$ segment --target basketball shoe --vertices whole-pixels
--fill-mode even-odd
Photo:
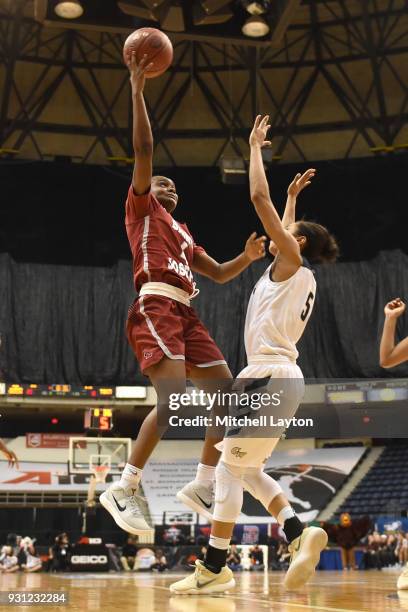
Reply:
[[[214,508],[214,484],[212,484],[208,487],[196,481],[192,481],[183,487],[176,495],[177,499],[196,512],[202,515],[206,518],[211,521],[212,519]]]
[[[291,562],[284,581],[284,587],[291,590],[300,588],[311,578],[319,561],[321,551],[326,547],[328,540],[327,534],[323,529],[316,527],[310,527],[304,529],[301,535],[292,542],[288,548],[291,555]]]
[[[404,590],[408,589],[408,564],[406,564],[403,570],[398,579],[397,584],[397,589],[400,590]]]
[[[227,566],[223,567],[220,573],[216,574],[207,569],[201,561],[197,559],[195,563],[195,572],[187,577],[170,585],[170,591],[174,594],[189,594],[196,595],[212,593],[218,593],[226,591],[234,587],[235,583],[232,572]]]
[[[136,535],[141,535],[151,531],[152,529],[145,520],[141,505],[143,498],[136,494],[136,489],[129,487],[125,489],[114,484],[99,496],[99,500],[101,504],[112,516],[118,526],[127,532]]]

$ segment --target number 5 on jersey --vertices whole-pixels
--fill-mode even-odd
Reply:
[[[302,321],[305,321],[311,309],[312,303],[314,296],[313,292],[310,292],[307,298],[304,309],[301,313],[300,317]]]

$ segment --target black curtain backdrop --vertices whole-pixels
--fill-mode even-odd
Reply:
[[[133,384],[148,380],[141,376],[126,340],[124,331],[127,309],[134,297],[130,262],[122,261],[110,268],[17,263],[6,253],[0,256],[0,330],[2,342],[0,350],[0,368],[4,380],[11,382],[91,384]],[[378,350],[383,322],[383,307],[386,302],[398,296],[408,300],[408,256],[400,251],[387,251],[368,261],[315,268],[318,290],[314,312],[299,347],[300,355],[299,363],[306,378],[351,378],[408,376],[408,363],[390,371],[381,369],[378,364]],[[217,285],[205,278],[197,278],[201,292],[193,303],[222,350],[235,375],[245,364],[243,333],[246,308],[250,292],[267,264],[266,260],[253,265],[240,277],[225,285]],[[408,312],[398,323],[398,338],[408,336]]]
[[[67,265],[110,266],[131,257],[124,226],[124,202],[130,182],[130,170],[51,162],[25,163],[0,161],[0,252],[7,252],[17,261]],[[326,225],[339,239],[343,261],[369,260],[382,250],[399,249],[408,252],[406,234],[408,223],[408,208],[406,204],[406,179],[408,168],[408,153],[385,157],[313,163],[307,165],[273,165],[268,171],[271,194],[279,210],[283,209],[287,186],[297,172],[313,166],[318,170],[312,185],[299,196],[298,214]],[[202,244],[210,255],[221,261],[235,257],[242,249],[246,239],[253,230],[264,233],[249,200],[248,185],[223,185],[217,168],[172,168],[155,170],[174,179],[181,199],[174,215],[177,220],[186,221],[197,243]]]

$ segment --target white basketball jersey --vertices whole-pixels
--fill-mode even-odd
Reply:
[[[296,345],[303,333],[313,308],[316,292],[316,284],[313,273],[305,261],[294,275],[286,281],[275,282],[270,279],[271,265],[267,268],[255,286],[249,301],[245,325],[245,344],[248,361],[253,357],[261,355],[275,355],[285,357],[292,361],[296,361],[298,354]]]

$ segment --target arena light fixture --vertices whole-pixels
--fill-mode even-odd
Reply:
[[[242,29],[243,34],[249,37],[255,38],[259,38],[265,36],[270,30],[269,26],[265,20],[260,16],[252,15],[254,16],[249,17],[243,26]]]
[[[57,16],[64,19],[76,19],[82,16],[84,10],[80,1],[81,0],[59,0],[56,4],[54,9]]]
[[[271,6],[271,0],[256,0],[258,1],[250,0],[241,0],[242,4],[249,14],[254,15],[260,15],[264,14],[270,10]]]

